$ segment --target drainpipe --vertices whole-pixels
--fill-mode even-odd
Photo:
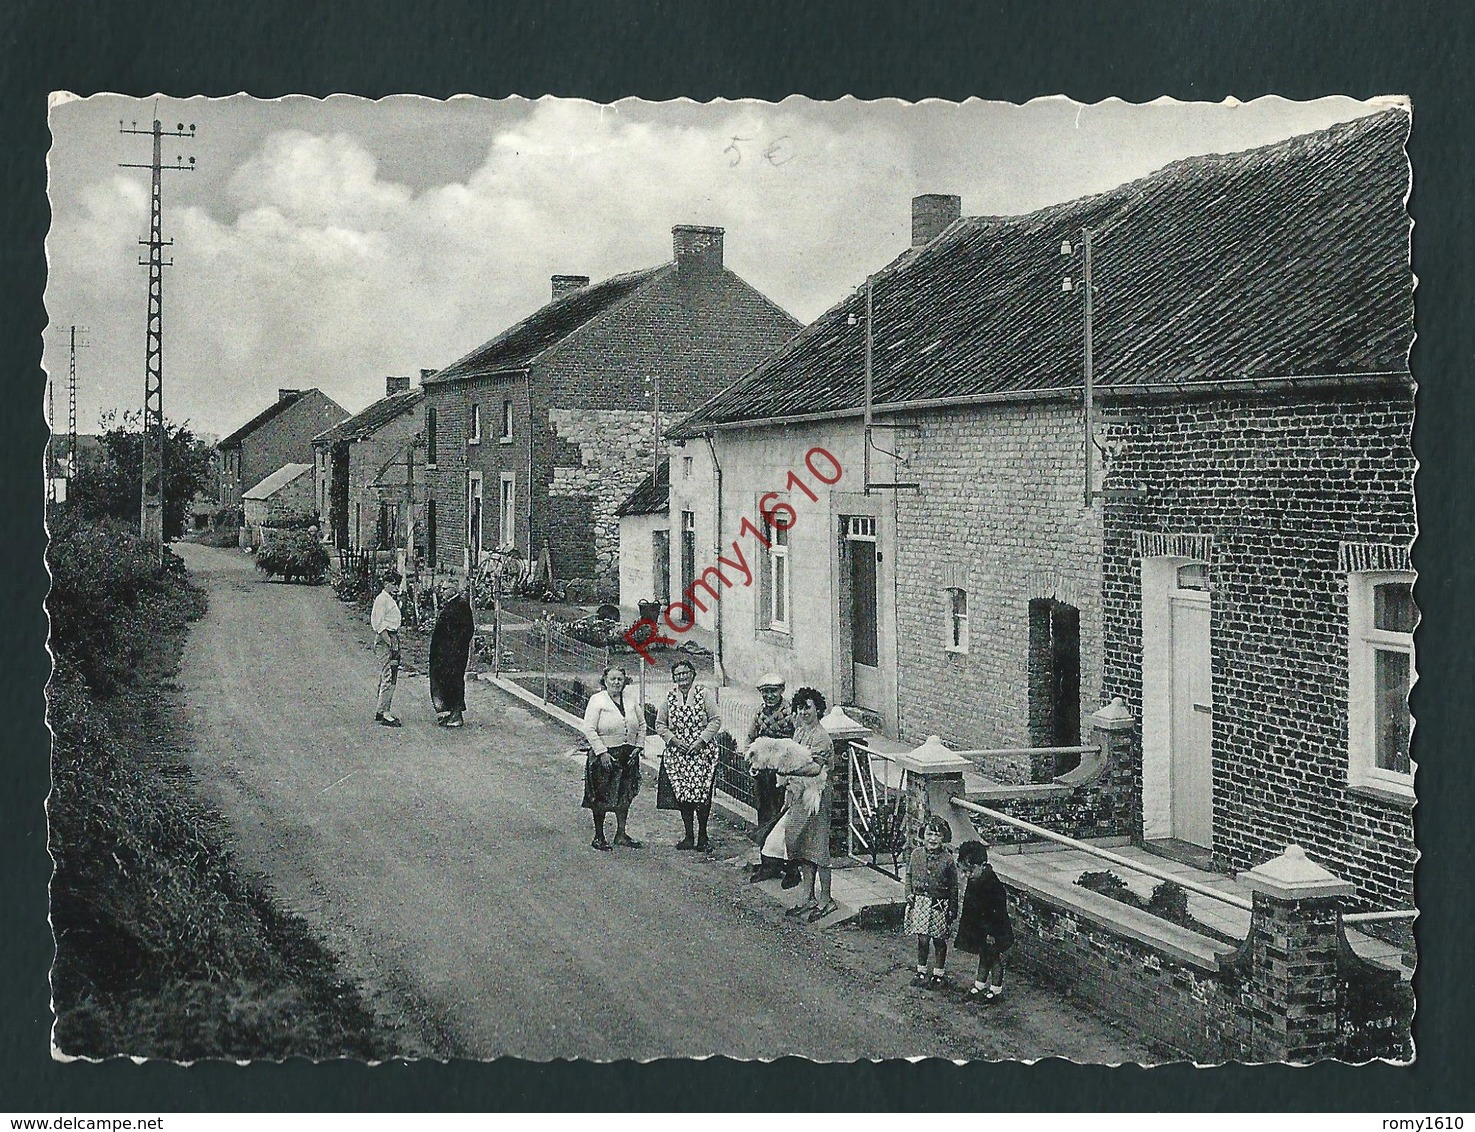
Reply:
[[[712,431],[707,431],[703,436],[708,446],[714,468],[716,505],[715,510],[715,533],[714,548],[719,557],[722,552],[722,471],[717,457]],[[722,635],[722,602],[716,602],[715,629],[714,670],[721,686],[726,686],[725,668],[723,662]]]

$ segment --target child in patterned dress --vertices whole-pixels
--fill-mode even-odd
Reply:
[[[941,817],[934,815],[928,819],[923,830],[923,844],[914,850],[909,860],[905,889],[906,901],[904,932],[915,936],[917,945],[917,968],[911,984],[941,988],[946,986],[945,970],[948,940],[958,913],[958,874],[951,852],[943,846],[951,837],[949,826]],[[927,968],[929,950],[935,951],[936,961],[929,978]]]

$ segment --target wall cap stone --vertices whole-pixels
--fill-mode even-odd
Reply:
[[[960,775],[974,766],[971,762],[948,749],[937,734],[928,736],[925,742],[913,750],[892,756],[893,761],[904,767],[909,773],[935,777],[939,776]]]
[[[1253,890],[1287,901],[1352,896],[1356,890],[1353,884],[1338,877],[1311,860],[1299,845],[1290,844],[1281,855],[1240,874],[1240,878]]]
[[[853,739],[869,735],[871,730],[850,717],[840,705],[834,705],[820,721],[821,725],[833,739]]]
[[[1126,705],[1123,698],[1119,696],[1113,698],[1110,703],[1101,707],[1088,718],[1093,729],[1111,731],[1126,730],[1132,728],[1137,722],[1131,711]]]

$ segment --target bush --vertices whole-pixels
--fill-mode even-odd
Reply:
[[[595,583],[593,600],[603,603],[618,603],[620,595],[618,578],[602,578]]]
[[[295,530],[282,536],[257,555],[256,566],[269,576],[281,575],[289,582],[299,579],[315,584],[320,583],[326,574],[329,563],[328,553],[311,531]]]
[[[50,646],[60,669],[78,672],[92,690],[104,695],[136,681],[152,635],[165,632],[203,614],[203,597],[185,578],[183,561],[166,548],[162,572],[155,565],[156,546],[144,542],[133,528],[113,519],[91,522],[66,515],[53,529],[46,556],[53,583],[45,604],[51,619]]]
[[[572,578],[566,584],[564,597],[567,602],[574,604],[591,604],[598,600],[596,584],[592,579]]]
[[[380,583],[376,575],[375,564],[372,558],[355,555],[350,560],[349,566],[336,574],[332,581],[334,591],[340,600],[346,602],[359,602],[371,600],[377,593],[380,587]]]

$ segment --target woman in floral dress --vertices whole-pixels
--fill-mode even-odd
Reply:
[[[713,742],[721,726],[717,707],[708,689],[695,683],[695,666],[687,660],[678,660],[672,666],[673,687],[657,714],[656,731],[666,743],[662,769],[669,780],[675,808],[681,811],[686,834],[676,847],[682,850],[710,851],[708,832],[717,755]],[[673,802],[658,798],[658,808],[673,808]]]

